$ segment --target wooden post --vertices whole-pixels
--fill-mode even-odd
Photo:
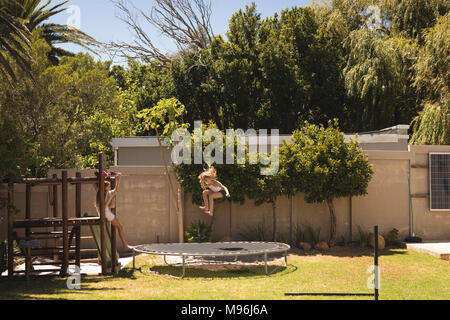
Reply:
[[[62,209],[63,233],[63,252],[61,272],[60,274],[63,278],[67,275],[67,271],[69,262],[69,243],[68,220],[68,190],[67,171],[62,171]]]
[[[106,228],[105,205],[105,178],[103,175],[103,171],[106,170],[106,156],[103,154],[99,154],[99,168],[98,181],[99,185],[98,196],[97,194],[98,199],[100,215],[100,224],[101,248],[100,252],[101,260],[102,276],[107,274],[106,249]]]
[[[8,183],[8,279],[12,279],[14,272],[14,249],[13,242],[14,214],[14,184],[12,180],[9,180]]]
[[[28,220],[32,219],[31,218],[31,186],[30,184],[26,184],[26,199],[25,218]],[[30,277],[31,267],[31,249],[27,247],[28,248],[25,248],[26,255],[25,260],[25,272],[26,278],[28,281]],[[27,241],[28,241],[31,235],[31,231],[29,227],[28,226],[25,230],[25,237]]]
[[[111,253],[112,273],[115,274],[118,272],[118,267],[116,263],[117,259],[116,252],[117,254],[117,244],[116,229],[111,223]],[[111,210],[116,217],[117,217],[116,203],[116,197],[114,197],[113,202],[113,204]],[[116,179],[115,179],[111,181],[111,190],[115,189],[116,187]]]
[[[59,185],[55,184],[51,186],[53,199],[52,200],[53,218],[58,218],[59,214],[59,210],[58,203],[59,205],[58,194],[58,186]],[[56,248],[54,255],[54,260],[55,262],[59,262],[59,255],[57,251],[58,251]],[[58,246],[58,239],[54,239],[54,247],[57,248]],[[53,179],[57,180],[57,174],[53,174]],[[58,228],[54,226],[53,231],[56,232],[58,231]]]
[[[80,269],[81,267],[81,226],[78,226],[75,233],[76,238],[75,240],[76,246],[75,244],[76,249],[75,256],[75,263]],[[77,218],[81,218],[81,184],[76,184],[75,205],[76,205],[75,210],[76,216]],[[81,174],[82,173],[78,172],[76,174],[76,178],[81,178]]]

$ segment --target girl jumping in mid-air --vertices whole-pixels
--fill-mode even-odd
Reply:
[[[212,216],[214,215],[214,199],[221,199],[225,197],[230,198],[230,193],[226,186],[217,181],[217,175],[216,171],[212,166],[208,170],[200,174],[199,178],[201,186],[204,191],[203,194],[204,206],[199,208],[204,211],[205,214]]]

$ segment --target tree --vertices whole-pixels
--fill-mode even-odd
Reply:
[[[113,2],[123,15],[120,18],[134,33],[136,40],[131,43],[116,43],[112,42],[108,45],[110,49],[117,52],[120,56],[128,60],[136,60],[143,61],[147,63],[156,63],[161,66],[167,67],[169,63],[180,58],[187,54],[199,54],[202,50],[208,47],[214,36],[213,30],[211,24],[211,5],[209,1],[205,0],[155,0],[155,5],[150,13],[139,10],[129,0],[113,0]],[[141,18],[154,27],[163,35],[174,42],[178,50],[174,56],[166,53],[155,44],[151,36],[140,24],[139,18]],[[138,10],[138,14],[134,13]]]
[[[417,47],[414,42],[405,39],[385,37],[376,30],[363,29],[352,32],[349,37],[348,44],[349,53],[346,66],[343,70],[348,97],[354,99],[356,105],[354,111],[361,126],[358,130],[371,131],[398,124],[402,122],[408,122],[417,112],[415,94],[412,84],[413,73],[412,69],[417,57]]]
[[[415,71],[415,80],[414,84],[420,94],[429,102],[439,102],[444,104],[448,99],[450,83],[450,66],[449,62],[450,50],[450,12],[440,18],[434,27],[425,30],[424,45],[421,47],[418,60],[414,67]]]
[[[419,58],[415,67],[415,86],[419,95],[423,96],[423,109],[413,121],[412,125],[413,129],[413,134],[411,138],[411,143],[415,144],[438,145],[445,145],[450,144],[450,101],[449,97],[450,71],[448,60],[450,53],[450,45],[448,40],[450,36],[450,12],[441,17],[433,28],[426,30],[424,39],[425,43],[420,52]]]
[[[23,172],[27,168],[29,175],[38,176],[46,175],[47,168],[65,168],[69,167],[90,168],[95,165],[95,157],[98,152],[106,152],[112,155],[110,142],[113,137],[130,135],[127,119],[129,111],[121,108],[116,82],[109,75],[110,63],[96,62],[89,55],[79,54],[73,57],[63,57],[58,66],[53,66],[48,57],[51,48],[43,38],[40,30],[34,32],[31,51],[34,62],[31,67],[32,80],[23,73],[17,65],[12,66],[18,77],[14,90],[0,90],[0,103],[1,119],[3,123],[13,125],[14,141],[18,145],[25,140],[30,147],[22,157],[30,159],[26,168],[16,168],[12,170]]]
[[[411,144],[420,145],[450,145],[450,108],[449,104],[446,105],[434,104],[429,103],[425,104],[424,108],[414,120],[412,124],[413,132],[410,142]]]
[[[23,22],[19,19],[10,14],[7,10],[7,6],[17,2],[14,0],[4,0],[0,2],[0,74],[11,84],[16,80],[16,76],[11,65],[11,60],[19,66],[21,70],[29,74],[31,59],[29,52],[29,38],[31,34],[29,30]]]
[[[392,32],[402,34],[407,37],[412,38],[417,38],[422,42],[424,30],[435,25],[439,17],[446,14],[450,8],[449,2],[445,0],[384,0],[382,4],[387,20],[390,21],[390,28]]]
[[[68,8],[62,8],[68,1],[62,2],[52,7],[46,8],[51,4],[51,0],[48,1],[42,5],[43,0],[0,0],[0,7],[3,7],[6,12],[17,19],[24,22],[25,25],[30,32],[38,29],[42,29],[42,35],[47,42],[51,47],[49,54],[49,59],[56,65],[60,58],[64,56],[73,56],[74,54],[56,46],[57,44],[66,43],[74,43],[92,51],[92,47],[99,45],[94,39],[81,31],[71,26],[49,23],[48,20],[52,17],[66,10]]]
[[[300,129],[295,131],[290,142],[285,142],[282,148],[284,154],[288,155],[287,162],[281,165],[290,173],[291,184],[295,185],[295,190],[305,194],[305,200],[309,203],[327,203],[330,215],[330,244],[334,244],[336,237],[336,213],[334,205],[334,200],[341,197],[360,196],[367,194],[367,188],[373,174],[373,170],[357,141],[353,140],[346,144],[344,134],[339,131],[337,121],[330,122],[328,128],[307,123]]]

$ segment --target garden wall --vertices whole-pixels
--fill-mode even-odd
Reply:
[[[429,197],[423,195],[429,193],[428,162],[428,152],[450,152],[450,146],[411,146],[409,151],[365,151],[376,172],[369,186],[367,196],[350,199],[346,198],[336,200],[337,226],[337,240],[349,240],[350,232],[350,214],[352,214],[352,226],[353,240],[358,240],[358,225],[368,231],[377,223],[380,227],[380,232],[384,234],[395,228],[399,229],[401,238],[407,237],[410,230],[410,216],[408,174],[410,163],[413,167],[411,174],[413,201],[416,234],[427,240],[450,240],[450,211],[432,213],[429,209]],[[178,242],[179,237],[177,216],[175,203],[163,167],[129,167],[121,166],[113,168],[129,176],[124,177],[117,200],[117,216],[124,226],[129,242],[133,244],[160,242]],[[215,242],[229,236],[236,241],[242,239],[241,234],[246,227],[254,227],[264,222],[269,236],[272,229],[272,206],[268,204],[257,207],[249,200],[243,205],[231,204],[227,201],[217,205],[213,234]],[[329,232],[329,214],[326,204],[307,204],[300,194],[290,199],[283,197],[277,200],[277,227],[279,240],[289,241],[290,232],[298,224],[309,224],[316,228],[320,228],[322,238],[327,239]],[[35,187],[32,193],[32,217],[50,217],[53,212],[48,200],[48,187]],[[209,223],[210,218],[202,214],[198,208],[192,204],[190,193],[185,193],[183,203],[185,228],[192,222],[199,220]],[[94,202],[95,192],[92,186],[82,186],[83,211],[95,215]],[[21,185],[16,185],[15,203],[20,212],[17,217],[23,218],[25,198],[25,188]],[[6,213],[2,211],[0,218],[3,218],[0,228],[0,239],[6,238]],[[74,187],[69,188],[69,200],[70,216],[74,216]],[[82,171],[83,176],[92,176],[94,171]],[[87,241],[84,247],[92,247],[94,243]],[[75,170],[69,170],[69,176],[75,176]],[[60,175],[60,170],[49,172],[50,176],[56,172]],[[89,229],[84,231],[89,235]]]

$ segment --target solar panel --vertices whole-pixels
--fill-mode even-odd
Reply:
[[[430,162],[429,160],[430,168],[430,209],[434,211],[445,211],[450,210],[450,153],[430,153]]]

